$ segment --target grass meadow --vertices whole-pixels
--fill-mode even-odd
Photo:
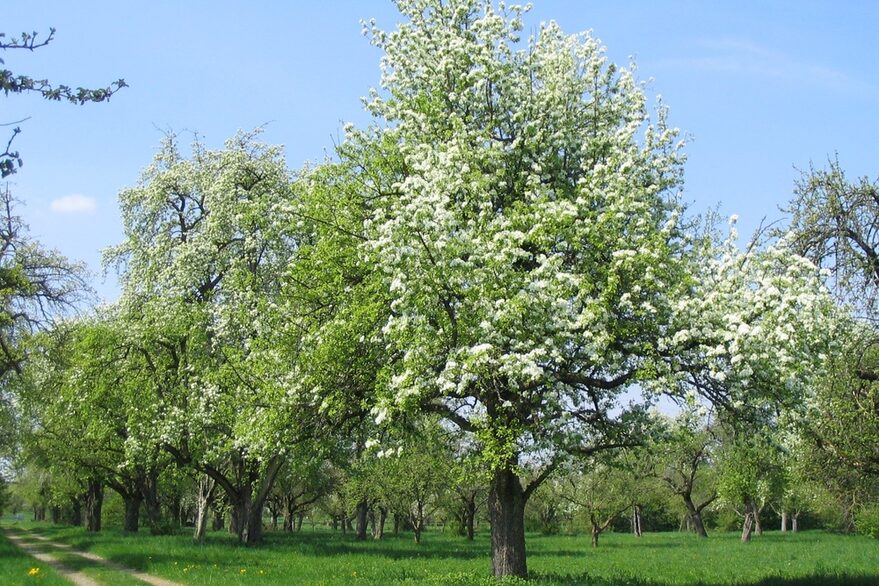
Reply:
[[[210,532],[204,544],[194,544],[187,532],[169,536],[127,535],[113,529],[89,535],[80,528],[6,522],[2,527],[20,531],[29,530],[139,570],[191,585],[254,585],[423,584],[486,585],[499,583],[490,577],[488,533],[480,533],[472,544],[457,536],[434,531],[426,533],[422,545],[416,545],[408,534],[388,535],[381,541],[356,542],[352,535],[307,529],[295,534],[269,533],[263,547],[239,547],[231,535]],[[739,542],[737,533],[714,533],[707,541],[682,533],[656,533],[637,538],[628,534],[606,534],[597,549],[590,548],[588,535],[528,536],[528,560],[532,583],[543,585],[585,585],[676,586],[721,585],[778,586],[879,585],[879,542],[868,538],[807,530],[797,534],[769,532],[746,545]],[[0,584],[62,584],[50,568],[25,556],[4,539],[0,545]],[[138,583],[65,553],[58,554],[63,562],[108,584]],[[32,567],[42,568],[38,576],[27,576]]]

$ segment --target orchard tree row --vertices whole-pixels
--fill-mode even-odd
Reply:
[[[621,473],[658,476],[680,499],[695,530],[705,533],[700,514],[715,500],[741,513],[746,537],[768,505],[797,518],[799,473],[833,495],[851,499],[850,515],[876,496],[874,482],[879,465],[874,304],[879,268],[875,183],[847,183],[838,165],[806,174],[791,205],[790,230],[759,234],[741,248],[734,227],[688,213],[681,200],[685,146],[662,104],[651,105],[633,67],[613,65],[591,35],[566,35],[552,22],[524,38],[523,9],[473,0],[399,0],[405,23],[389,33],[367,24],[366,34],[384,53],[380,86],[364,102],[373,122],[362,129],[349,124],[333,159],[291,172],[278,147],[261,144],[257,132],[239,134],[215,151],[196,139],[188,152],[169,134],[136,186],[120,193],[124,241],[105,252],[107,266],[119,272],[121,299],[31,335],[17,326],[20,310],[32,316],[31,284],[73,286],[75,269],[40,281],[14,247],[3,253],[10,280],[2,340],[9,362],[3,391],[18,419],[20,452],[81,498],[88,527],[97,530],[103,490],[112,488],[125,502],[126,527],[134,529],[142,512],[153,531],[163,528],[162,501],[185,477],[196,483],[197,534],[203,534],[210,503],[222,503],[242,544],[261,541],[266,511],[291,523],[300,507],[334,502],[343,527],[352,515],[359,535],[393,515],[420,533],[441,502],[439,487],[456,486],[465,531],[484,495],[494,575],[526,576],[526,505],[533,500],[566,502],[565,510],[587,512],[594,542],[615,516],[642,503],[596,507]],[[663,424],[653,408],[661,399],[685,413],[674,425]],[[703,487],[703,474],[715,478],[713,488]]]

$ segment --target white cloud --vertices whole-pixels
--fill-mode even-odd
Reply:
[[[96,202],[95,198],[80,194],[71,194],[53,200],[50,204],[50,210],[56,213],[68,214],[93,212],[96,208]]]

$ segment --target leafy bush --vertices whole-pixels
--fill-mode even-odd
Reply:
[[[879,504],[873,504],[865,505],[860,508],[855,518],[856,529],[858,533],[871,537],[875,539],[879,539]]]

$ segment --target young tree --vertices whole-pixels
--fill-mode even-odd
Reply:
[[[689,517],[697,534],[701,537],[708,536],[701,513],[718,497],[711,469],[713,452],[717,443],[714,431],[708,423],[693,412],[683,411],[671,424],[668,435],[662,438],[653,446],[657,453],[658,466],[656,472],[663,482],[674,494],[682,499]]]
[[[746,542],[750,541],[753,533],[762,534],[761,513],[770,502],[780,496],[782,490],[783,476],[780,464],[781,454],[778,446],[768,433],[756,433],[750,429],[731,430],[725,439],[718,466],[718,493],[721,502],[739,514],[743,520],[741,541]]]
[[[602,460],[594,462],[583,470],[567,475],[557,483],[557,489],[564,500],[573,505],[575,511],[583,514],[587,519],[590,529],[592,547],[598,547],[600,534],[609,528],[633,504],[630,479],[626,471],[619,467],[619,463],[615,459],[604,456]]]

